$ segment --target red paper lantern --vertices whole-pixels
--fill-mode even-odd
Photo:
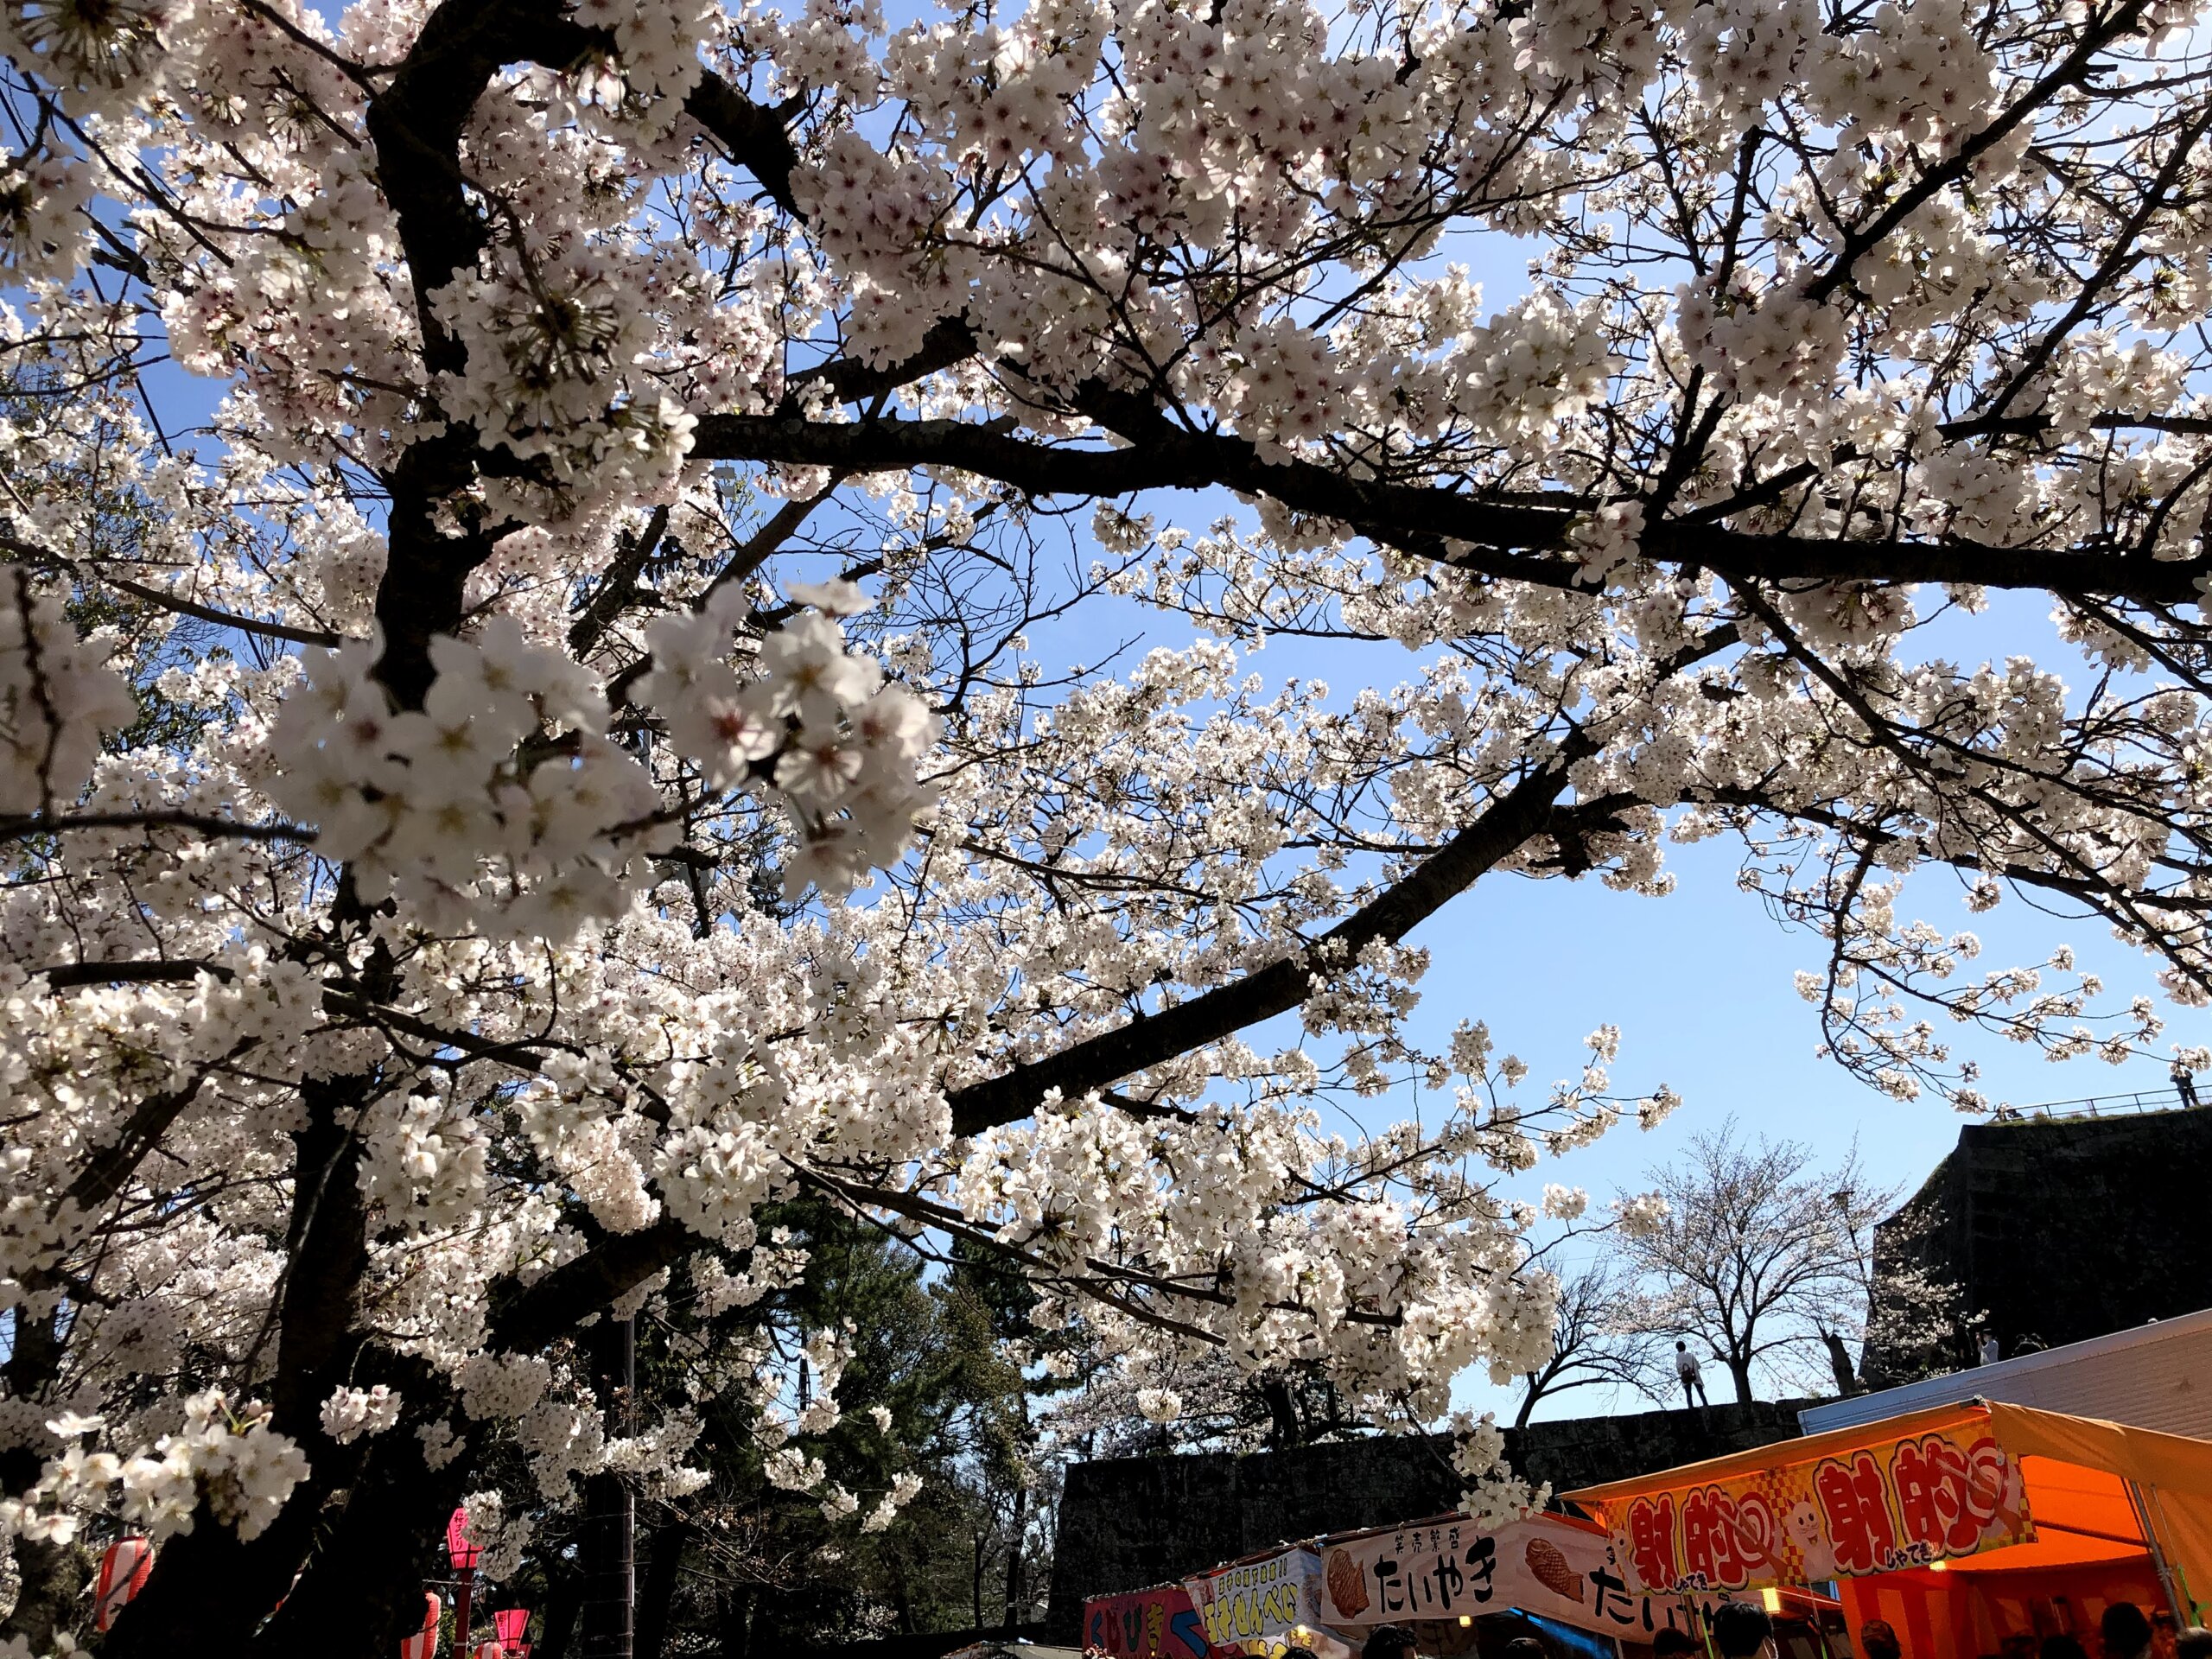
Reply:
[[[468,1572],[475,1568],[482,1552],[480,1548],[471,1541],[467,1534],[465,1508],[456,1508],[449,1519],[447,1535],[452,1565],[457,1571]]]
[[[419,1632],[402,1640],[402,1659],[434,1659],[436,1645],[442,1608],[440,1598],[434,1592],[426,1592],[426,1611],[424,1622]]]
[[[473,1659],[505,1659],[499,1643],[495,1640],[484,1642],[476,1649]]]
[[[498,1637],[499,1647],[504,1654],[512,1655],[524,1649],[524,1638],[529,1618],[527,1609],[511,1608],[495,1612],[493,1621]]]
[[[153,1566],[153,1550],[149,1541],[141,1536],[125,1536],[111,1545],[104,1554],[97,1582],[95,1622],[97,1630],[105,1633],[124,1607],[143,1589]]]

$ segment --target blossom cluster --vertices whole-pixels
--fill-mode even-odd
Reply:
[[[770,782],[800,830],[803,845],[786,868],[785,887],[795,897],[810,884],[836,896],[847,893],[870,869],[891,863],[903,852],[931,797],[917,779],[917,766],[939,740],[939,722],[910,689],[886,683],[876,663],[847,649],[834,614],[859,604],[858,590],[841,582],[794,588],[795,596],[821,607],[770,633],[759,647],[757,677],[743,683],[727,658],[743,601],[735,589],[725,588],[693,615],[657,620],[645,631],[654,667],[639,689],[642,698],[664,711],[670,741],[678,753],[698,764],[709,787],[724,788],[758,778]]]
[[[129,723],[137,712],[128,683],[105,662],[97,642],[79,639],[55,594],[36,594],[22,570],[11,572],[0,595],[0,813],[29,814],[73,798],[90,776],[103,734]]]
[[[349,862],[364,898],[374,902],[394,892],[431,926],[457,928],[475,920],[510,933],[565,938],[588,918],[617,914],[629,901],[623,876],[634,854],[667,842],[670,832],[655,820],[660,798],[643,766],[606,735],[607,706],[594,687],[561,653],[529,645],[514,622],[498,620],[474,640],[437,639],[429,648],[437,672],[419,710],[400,710],[372,671],[380,652],[374,642],[319,652],[308,660],[305,685],[289,699],[270,739],[271,798],[315,828],[321,855]],[[541,757],[518,758],[523,741],[550,725],[556,734]]]
[[[392,1427],[397,1421],[403,1402],[399,1395],[380,1382],[366,1389],[344,1388],[334,1391],[321,1407],[321,1419],[323,1433],[342,1446],[365,1435],[376,1435]]]
[[[183,1401],[181,1426],[127,1456],[73,1444],[47,1463],[37,1483],[22,1499],[11,1498],[0,1507],[0,1529],[6,1535],[68,1541],[88,1514],[99,1514],[118,1493],[121,1520],[155,1540],[194,1530],[200,1510],[246,1541],[265,1532],[309,1469],[305,1454],[293,1440],[270,1427],[270,1411],[257,1402],[233,1409],[221,1391],[207,1390]],[[100,1431],[102,1420],[65,1417],[49,1427],[72,1440]]]

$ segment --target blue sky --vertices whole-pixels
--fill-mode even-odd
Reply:
[[[1671,852],[1681,888],[1663,900],[1612,893],[1593,881],[1488,883],[1415,935],[1434,952],[1421,1014],[1433,1030],[1465,1014],[1487,1019],[1501,1041],[1530,1061],[1534,1081],[1570,1074],[1581,1034],[1604,1020],[1623,1028],[1617,1082],[1635,1089],[1664,1080],[1684,1096],[1683,1108],[1663,1127],[1647,1135],[1628,1128],[1547,1168],[1550,1178],[1586,1186],[1596,1195],[1641,1187],[1643,1170],[1733,1116],[1747,1129],[1808,1143],[1827,1161],[1839,1160],[1855,1142],[1870,1176],[1884,1184],[1915,1188],[1954,1143],[1962,1119],[1938,1099],[1900,1103],[1859,1084],[1818,1056],[1815,1011],[1795,994],[1792,972],[1819,963],[1819,941],[1776,927],[1755,899],[1735,890],[1729,847],[1718,842]],[[1923,881],[1929,918],[1950,927],[1972,926],[1984,937],[1986,963],[2036,958],[2068,938],[2104,971],[2113,993],[2148,988],[2147,965],[2094,928],[2060,926],[2011,905],[1972,918],[1941,881]],[[2116,1069],[2090,1059],[2055,1065],[2008,1043],[1976,1042],[1993,1096],[2020,1104],[2127,1089],[2164,1090],[2164,1067],[2142,1059]],[[1590,1408],[1592,1395],[1568,1395],[1539,1414],[1566,1416]],[[1501,1401],[1486,1385],[1463,1388],[1465,1403],[1493,1409]],[[2169,1036],[2202,1032],[2202,1017],[2177,1011]]]
[[[1738,843],[1718,839],[1667,851],[1678,890],[1660,899],[1612,892],[1597,881],[1490,877],[1417,930],[1410,940],[1432,952],[1412,1030],[1415,1040],[1438,1046],[1461,1018],[1487,1021],[1501,1051],[1518,1053],[1532,1068],[1524,1094],[1578,1071],[1586,1033],[1608,1021],[1623,1033],[1613,1082],[1624,1093],[1670,1084],[1685,1103],[1667,1123],[1649,1134],[1628,1126],[1510,1185],[1533,1198],[1547,1179],[1586,1187],[1597,1200],[1646,1187],[1645,1171],[1732,1117],[1748,1132],[1807,1143],[1826,1164],[1840,1160],[1855,1143],[1868,1176],[1885,1185],[1915,1189],[1954,1143],[1963,1118],[1938,1097],[1898,1103],[1857,1082],[1819,1055],[1817,1011],[1796,993],[1793,974],[1821,965],[1823,941],[1775,924],[1756,897],[1737,889]],[[1899,912],[1979,935],[1985,947],[1976,969],[2040,961],[2062,943],[2106,979],[2107,1006],[2156,988],[2150,963],[2096,924],[2058,922],[2010,898],[1993,912],[1970,916],[1952,876],[1938,870],[1912,879]],[[2170,1087],[2163,1060],[2139,1058],[2116,1068],[2091,1058],[2054,1065],[2034,1051],[1952,1027],[1959,1052],[1980,1059],[1990,1097],[2018,1105]],[[2161,1001],[2170,1041],[2207,1041],[2206,1017]],[[1515,1395],[1469,1378],[1459,1402],[1510,1416]],[[1987,631],[1983,652],[2037,646],[2011,617]],[[1609,1403],[1593,1389],[1540,1406],[1539,1416],[1580,1414]],[[1361,1116],[1377,1124],[1405,1108],[1405,1097],[1370,1103]],[[1272,679],[1294,667],[1273,647],[1252,663]],[[2068,653],[2048,658],[2066,672]]]

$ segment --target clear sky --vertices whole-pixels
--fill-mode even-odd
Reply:
[[[1612,892],[1598,881],[1490,877],[1416,930],[1410,940],[1432,954],[1411,1035],[1433,1052],[1462,1018],[1486,1021],[1500,1052],[1518,1053],[1531,1068],[1521,1092],[1541,1100],[1543,1085],[1579,1071],[1584,1035],[1605,1022],[1621,1027],[1615,1090],[1638,1095],[1665,1083],[1683,1097],[1682,1109],[1656,1131],[1622,1127],[1590,1147],[1542,1166],[1508,1188],[1535,1198],[1546,1180],[1586,1187],[1595,1202],[1648,1187],[1644,1172],[1733,1117],[1745,1132],[1807,1143],[1824,1164],[1840,1161],[1855,1144],[1868,1177],[1910,1194],[1954,1144],[1963,1118],[1938,1096],[1899,1103],[1861,1084],[1820,1055],[1817,1010],[1796,994],[1794,974],[1821,967],[1826,942],[1775,923],[1758,898],[1736,887],[1740,842],[1720,838],[1666,849],[1677,891],[1659,899]],[[2102,1007],[2152,994],[2169,1025],[2159,1046],[2212,1041],[2212,1020],[2158,996],[2152,963],[2095,923],[2059,921],[2010,896],[1993,912],[1970,915],[1952,873],[1932,869],[1909,880],[1898,914],[1979,936],[1985,949],[1971,972],[2039,963],[2063,943],[2107,983]],[[2140,1058],[2117,1068],[2094,1058],[2053,1065],[2035,1051],[1943,1022],[1956,1054],[1979,1059],[1988,1097],[2018,1106],[2138,1091],[2171,1100],[2164,1058]],[[2078,652],[2058,642],[2045,616],[2049,602],[2037,596],[2000,601],[1975,621],[1942,625],[1923,645],[1968,664],[2026,652],[2075,684],[2086,677]],[[1340,663],[1308,665],[1304,645],[1272,644],[1249,663],[1269,679],[1320,668],[1339,698],[1353,691]],[[1518,1394],[1473,1377],[1462,1382],[1458,1402],[1510,1417]],[[1615,1402],[1588,1389],[1540,1404],[1539,1417],[1582,1414]],[[1404,1109],[1404,1097],[1366,1103],[1360,1117],[1376,1126]],[[1367,666],[1378,683],[1397,677],[1385,667],[1395,649],[1382,647]],[[1649,1408],[1625,1395],[1618,1408]]]
[[[1670,1084],[1685,1103],[1668,1123],[1647,1134],[1630,1125],[1512,1185],[1532,1198],[1548,1179],[1587,1188],[1596,1201],[1646,1187],[1644,1171],[1733,1116],[1745,1131],[1808,1143],[1826,1163],[1840,1160],[1855,1143],[1870,1178],[1910,1192],[1953,1145],[1962,1118],[1939,1097],[1902,1103],[1861,1084],[1820,1056],[1817,1011],[1796,993],[1794,973],[1820,967],[1824,942],[1776,925],[1757,898],[1736,887],[1738,844],[1720,839],[1667,849],[1678,890],[1661,899],[1611,892],[1598,881],[1490,877],[1417,930],[1411,940],[1432,953],[1411,1034],[1435,1048],[1462,1018],[1485,1020],[1501,1052],[1518,1053],[1532,1068],[1522,1091],[1541,1100],[1543,1085],[1579,1071],[1585,1034],[1610,1021],[1623,1033],[1613,1084],[1625,1094]],[[1910,880],[1900,913],[1979,935],[1985,947],[1975,970],[2040,961],[2063,942],[2106,979],[2107,1003],[2155,989],[2150,964],[2096,924],[2063,924],[2012,899],[1981,916],[1967,912],[1955,878],[1937,870]],[[1980,1059],[1987,1095],[2017,1105],[2170,1088],[2163,1059],[2138,1059],[2117,1069],[2091,1058],[2054,1065],[2034,1051],[1951,1027],[1957,1052]],[[1516,1396],[1471,1378],[1461,1387],[1459,1402],[1510,1417]],[[2160,1001],[2170,1023],[2164,1041],[2205,1042],[2212,1021]],[[1599,1390],[1582,1390],[1540,1406],[1538,1416],[1580,1414],[1609,1404]],[[2003,638],[1993,631],[1984,650],[2036,648],[2034,634],[2010,618]],[[1294,671],[1293,655],[1271,645],[1250,664],[1271,679]],[[1376,1126],[1404,1110],[1405,1096],[1366,1103],[1359,1116]],[[2050,658],[2065,673],[2067,655]]]

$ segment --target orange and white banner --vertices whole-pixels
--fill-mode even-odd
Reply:
[[[2035,1535],[2020,1465],[1980,1424],[1967,1424],[1719,1483],[1643,1494],[1605,1503],[1616,1551],[1637,1585],[1651,1591],[1729,1592],[1759,1586],[1808,1583],[1882,1573],[2031,1541]]]

